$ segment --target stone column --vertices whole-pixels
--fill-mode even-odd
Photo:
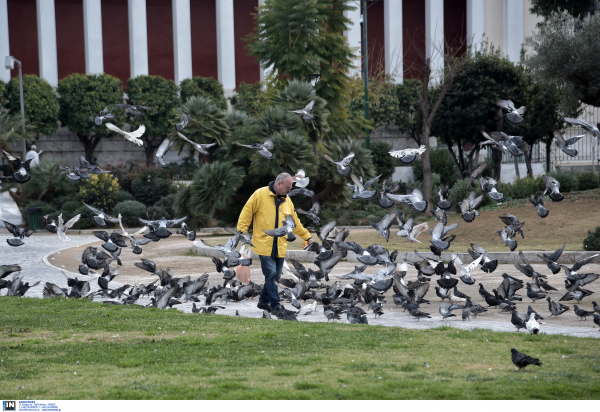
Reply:
[[[37,12],[38,43],[39,61],[39,69],[40,77],[48,81],[50,85],[57,87],[58,83],[57,54],[55,10],[54,0],[36,0]]]
[[[360,24],[361,16],[361,2],[354,2],[349,4],[357,8],[354,10],[344,12],[347,18],[352,21],[353,25],[349,25],[349,31],[344,31],[344,35],[346,38],[350,48],[352,48],[355,58],[353,59],[353,63],[356,67],[348,73],[352,76],[358,73],[362,78],[361,71],[362,64],[361,59],[361,28]]]
[[[174,72],[175,82],[178,86],[181,81],[187,78],[192,78],[192,59],[191,36],[190,4],[190,0],[172,0],[173,31],[174,53]]]
[[[142,75],[149,75],[148,62],[147,22],[146,11],[146,0],[128,0],[129,41],[130,59],[130,77],[133,78]]]
[[[223,85],[226,96],[231,96],[236,86],[235,65],[234,19],[234,15],[233,0],[216,0],[217,36],[218,79]]]
[[[10,77],[11,71],[4,68],[4,61],[6,56],[10,56],[9,38],[8,15],[7,4],[7,0],[0,0],[0,62],[2,62],[2,66],[0,66],[0,79],[6,82],[10,81]],[[16,59],[19,59],[18,55]]]
[[[85,54],[86,74],[100,74],[104,73],[103,58],[102,16],[101,11],[101,0],[83,0],[84,30]]]
[[[524,37],[523,28],[523,0],[503,0],[503,50],[505,55],[513,62],[519,62],[520,58],[520,52],[523,42]]]
[[[485,0],[467,0],[467,40],[469,45],[473,45],[475,47],[482,42],[485,31]]]
[[[444,0],[425,0],[425,31],[426,53],[426,58],[431,59],[432,80],[439,79],[443,71],[444,39]]]
[[[385,48],[385,70],[386,74],[391,74],[396,83],[402,83],[403,79],[403,27],[402,0],[384,0],[384,26]]]

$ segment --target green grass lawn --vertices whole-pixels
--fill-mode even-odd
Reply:
[[[531,337],[525,333],[497,333],[481,330],[468,332],[445,328],[422,331],[377,326],[277,321],[215,315],[186,314],[176,310],[161,310],[131,306],[123,307],[78,300],[1,297],[0,302],[0,399],[168,399],[532,399],[598,399],[600,395],[600,340],[548,335]],[[516,372],[509,356],[512,347],[543,360],[543,366]]]

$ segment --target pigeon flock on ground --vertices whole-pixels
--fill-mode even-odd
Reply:
[[[344,314],[349,323],[368,323],[368,310],[376,317],[384,315],[385,294],[391,289],[393,302],[416,320],[431,317],[432,296],[427,297],[433,277],[437,277],[433,290],[440,301],[438,311],[443,319],[460,316],[464,322],[495,308],[510,315],[517,332],[522,328],[534,336],[541,332],[544,318],[529,305],[526,311],[516,306],[528,301],[547,300],[551,318],[559,316],[572,309],[561,302],[575,301],[579,304],[593,293],[585,288],[600,275],[580,272],[583,267],[597,258],[598,254],[582,259],[570,267],[557,263],[565,246],[549,254],[540,254],[553,276],[564,270],[566,293],[558,299],[547,296],[558,290],[547,283],[547,275],[535,271],[522,252],[515,253],[515,267],[531,280],[524,285],[522,280],[503,274],[500,284],[489,291],[479,282],[479,294],[486,303],[484,307],[459,290],[459,283],[474,285],[473,271],[478,268],[487,273],[495,272],[498,264],[481,245],[472,244],[468,251],[473,260],[467,265],[454,253],[447,264],[442,259],[442,252],[448,249],[456,236],[450,232],[460,224],[447,225],[446,211],[451,208],[448,186],[439,190],[440,201],[430,211],[438,223],[429,231],[433,259],[414,251],[415,259],[398,259],[398,251],[390,251],[380,244],[365,246],[346,240],[351,231],[338,229],[335,219],[321,226],[319,202],[315,200],[309,212],[297,209],[314,223],[318,239],[304,249],[315,253],[314,268],[293,259],[285,260],[286,276],[280,279],[281,295],[294,309],[263,311],[263,317],[295,321],[299,315],[313,315],[320,312],[330,321],[340,320]],[[102,248],[86,247],[79,270],[81,276],[93,276],[92,282],[65,274],[66,287],[46,282],[43,297],[99,298],[106,304],[133,304],[142,296],[151,296],[151,306],[162,309],[193,300],[193,313],[214,313],[230,301],[236,302],[257,297],[264,286],[251,281],[245,284],[236,278],[236,266],[251,266],[252,261],[235,248],[239,245],[252,246],[251,236],[234,230],[224,246],[200,242],[224,254],[224,259],[212,258],[217,272],[223,274],[223,284],[209,285],[207,272],[194,280],[189,276],[177,277],[168,269],[158,268],[152,260],[142,259],[135,266],[157,276],[155,282],[110,288],[110,284],[119,273],[121,249],[131,247],[135,255],[143,254],[142,246],[152,241],[157,242],[172,235],[168,228],[179,227],[177,233],[193,241],[197,234],[185,224],[186,217],[178,219],[138,219],[145,227],[135,233],[128,233],[123,226],[121,216],[111,217],[101,209],[85,204],[94,213],[93,223],[104,230],[108,224],[119,224],[121,232],[93,231],[94,235],[103,241]],[[350,178],[349,186],[356,201],[375,199],[383,209],[393,209],[378,222],[370,224],[387,242],[398,224],[397,236],[406,238],[408,242],[422,242],[417,238],[430,227],[427,223],[416,224],[396,207],[401,204],[412,206],[418,213],[426,213],[428,205],[419,188],[407,194],[395,194],[399,186],[391,187],[384,180],[379,195],[373,185],[380,176],[366,181],[352,171],[353,152],[341,159],[325,158],[334,164],[339,174]],[[476,198],[474,189],[459,205],[463,220],[468,224],[480,215],[477,209],[486,195],[497,202],[504,199],[495,180],[481,176],[487,164],[482,162],[463,174],[475,189],[478,176],[482,194]],[[23,296],[34,285],[24,281],[19,264],[0,265],[0,290],[6,288],[8,296]],[[516,216],[505,213],[500,218],[505,227],[497,232],[503,242],[513,253],[517,247],[517,234],[524,238],[523,223]],[[483,133],[486,142],[513,156],[523,155],[523,140],[518,136],[509,136],[501,132]],[[531,195],[530,200],[542,219],[550,214],[544,207],[544,197],[547,193],[552,202],[561,202],[560,185],[557,179],[544,175],[545,192]],[[51,215],[44,216],[44,228],[64,242],[70,241],[65,232],[82,217],[77,215],[65,223],[61,214],[55,220]],[[72,181],[89,178],[89,174],[109,173],[81,157],[77,168],[62,167]],[[362,265],[330,284],[330,272],[351,251]],[[515,125],[522,123],[525,107],[517,109],[511,101],[501,100],[495,103],[506,112],[506,121]],[[26,246],[25,238],[35,233],[33,229],[21,229],[5,221],[6,228],[14,236],[6,241],[12,247]],[[25,162],[5,152],[16,171],[12,176],[17,183],[27,183],[30,160]],[[294,241],[295,222],[290,215],[278,229],[264,231],[268,235]],[[299,194],[314,198],[314,193],[306,188],[310,178],[300,169],[293,177],[296,186],[288,196]],[[424,145],[419,148],[390,151],[390,155],[409,165],[426,150]],[[590,316],[600,328],[600,306],[593,302],[590,310],[574,305],[573,312],[583,322]],[[181,133],[191,118],[185,114],[175,127],[177,135],[204,155],[211,146],[194,143]],[[540,361],[512,348],[512,361],[520,370],[529,365],[541,365]],[[106,127],[120,134],[135,144],[142,145],[143,125],[133,132],[126,132],[108,122]],[[255,150],[266,159],[273,159],[273,141],[239,146]],[[567,140],[556,134],[556,145],[571,157],[578,152],[568,147],[582,136]],[[173,145],[173,137],[168,137],[156,152],[156,162],[164,166],[163,156]],[[314,120],[314,100],[302,109],[293,111],[307,121]],[[565,118],[567,122],[578,125],[600,138],[598,129],[578,119]],[[96,127],[115,117],[106,108],[93,120]],[[122,104],[117,106],[136,116],[149,107]],[[368,266],[378,270],[367,274]],[[341,280],[354,280],[342,286]],[[406,276],[414,271],[414,279]],[[99,288],[91,285],[95,280]]]

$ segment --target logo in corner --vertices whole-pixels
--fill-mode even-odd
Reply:
[[[16,401],[3,401],[3,411],[16,411]]]

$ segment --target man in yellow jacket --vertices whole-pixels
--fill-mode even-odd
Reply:
[[[268,236],[264,231],[274,229],[282,226],[286,215],[291,215],[295,221],[296,227],[292,232],[310,244],[312,240],[310,234],[299,221],[292,202],[287,193],[292,189],[293,179],[288,173],[281,173],[276,179],[267,186],[259,189],[254,192],[245,205],[239,217],[237,229],[243,233],[247,232],[251,222],[253,226],[252,242],[255,246],[251,249],[260,257],[262,271],[265,278],[265,283],[260,295],[257,307],[266,310],[279,309],[280,299],[276,282],[279,282],[287,249],[287,240],[285,236],[279,237]]]

